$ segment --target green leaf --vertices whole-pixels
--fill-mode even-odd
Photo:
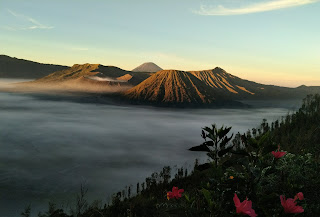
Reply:
[[[271,145],[268,145],[264,147],[263,146],[262,153],[263,155],[268,154],[277,149],[277,146],[273,144],[269,144]]]
[[[184,195],[185,199],[189,202],[190,202],[190,199],[187,193],[182,194]]]
[[[207,137],[214,141],[216,140],[216,136],[213,134],[209,133],[208,135],[207,133]]]
[[[223,161],[223,166],[228,168],[229,167],[234,166],[232,165],[237,165],[238,164],[238,160],[233,158],[231,158],[229,159],[224,162]]]
[[[232,150],[233,146],[232,146],[230,147],[229,147],[218,152],[218,156],[221,157]]]
[[[202,144],[203,145],[195,146],[189,149],[191,151],[199,151],[210,152],[211,151],[207,146]]]
[[[254,167],[252,167],[251,166],[250,171],[253,175],[255,177],[259,177],[260,175],[261,174],[259,169]]]
[[[208,127],[205,127],[202,129],[206,131],[210,134],[214,134],[214,128],[212,129]]]
[[[270,142],[270,132],[268,132],[262,136],[259,140],[258,143],[259,147],[262,147]]]
[[[209,206],[212,207],[213,205],[213,201],[211,199],[211,194],[208,190],[203,188],[202,190],[201,190]]]
[[[227,136],[223,138],[223,139],[220,144],[220,148],[223,147],[232,139],[233,135],[233,134],[229,137],[227,137]]]
[[[203,145],[210,146],[214,146],[214,142],[212,141],[207,141],[202,144]]]
[[[270,171],[270,170],[273,167],[269,166],[264,168],[263,170],[261,171],[261,176],[265,176],[266,174],[268,174],[267,172]],[[270,174],[270,173],[269,174]]]
[[[238,155],[249,156],[250,156],[250,154],[244,150],[237,150],[235,151],[231,150],[230,153]]]
[[[222,127],[218,130],[218,131],[217,135],[218,133],[218,138],[222,138],[227,135],[230,131],[232,127],[227,128],[226,126],[226,128]]]
[[[256,139],[252,138],[251,138],[249,139],[248,140],[248,145],[252,146],[254,148],[258,148],[258,141]]]

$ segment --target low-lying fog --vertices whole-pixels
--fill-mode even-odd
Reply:
[[[113,79],[109,77],[105,77],[93,76],[89,76],[91,77],[86,77],[92,80],[100,81],[104,81],[119,82],[128,82],[125,80],[121,80]]]
[[[112,93],[125,91],[131,88],[133,86],[127,83],[127,81],[110,79],[110,78],[91,77],[87,77],[82,80],[68,81],[56,83],[45,83],[47,82],[32,83],[30,82],[26,83],[26,81],[33,81],[31,80],[26,80],[18,79],[20,80],[4,79],[0,79],[0,92],[8,92],[37,93],[56,94],[60,93],[65,94],[75,93]],[[103,82],[114,82],[114,85],[107,85]],[[95,81],[99,82],[101,83],[91,83]]]
[[[147,107],[119,106],[108,104],[77,103],[70,101],[49,100],[44,97],[40,98],[30,94],[0,92],[0,208],[2,217],[19,216],[24,207],[31,204],[34,213],[45,210],[49,201],[54,201],[65,206],[71,203],[81,184],[87,184],[90,199],[100,199],[105,202],[109,199],[111,194],[123,189],[127,185],[143,181],[150,173],[161,170],[166,165],[191,168],[196,158],[206,159],[205,153],[190,152],[186,149],[203,142],[200,136],[202,127],[215,123],[219,126],[233,126],[233,131],[245,132],[248,128],[256,127],[264,117],[271,121],[276,119],[292,110],[284,107],[272,108],[240,109],[188,109],[176,110]]]

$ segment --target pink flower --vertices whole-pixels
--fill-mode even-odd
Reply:
[[[294,198],[294,200],[298,200],[296,199],[303,200],[304,198],[304,196],[302,192],[301,192],[297,193],[297,194]]]
[[[178,187],[173,187],[172,190],[172,192],[167,192],[167,198],[168,200],[174,198],[178,199],[182,197],[182,195],[181,195],[184,191],[184,189],[178,189]]]
[[[247,199],[242,202],[241,203],[237,195],[238,194],[234,194],[234,196],[233,200],[236,208],[236,212],[239,214],[248,215],[251,217],[256,217],[257,215],[253,209],[252,208],[252,201],[248,200]]]
[[[280,197],[282,207],[283,206],[285,213],[300,213],[304,212],[304,211],[303,207],[299,206],[297,206],[297,202],[294,201],[297,199],[288,198],[287,200],[284,195],[281,195]],[[297,198],[302,195],[303,198],[303,194],[300,192],[296,195],[297,197]],[[299,194],[300,193],[302,194]],[[299,199],[300,201],[300,198]]]
[[[278,152],[277,150],[276,152],[274,151],[271,152],[276,159],[278,159],[282,157],[287,153],[285,152],[283,152],[279,151],[280,150],[280,146],[278,146]]]

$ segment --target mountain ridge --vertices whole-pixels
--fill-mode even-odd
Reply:
[[[213,104],[222,101],[257,100],[280,99],[300,99],[311,93],[320,93],[320,87],[312,87],[289,88],[270,85],[265,85],[242,79],[226,72],[226,71],[221,68],[217,67],[209,70],[193,71],[165,70],[159,71],[138,85],[126,91],[123,95],[127,98],[134,101],[149,103],[158,103],[171,104],[175,103],[206,104]],[[181,77],[173,75],[178,73],[183,76]]]
[[[85,79],[89,79],[94,76],[105,78],[109,78],[117,82],[121,82],[125,81],[131,85],[135,85],[139,83],[148,77],[149,77],[149,73],[140,73],[128,71],[115,66],[106,66],[99,64],[93,64],[88,63],[84,64],[75,64],[68,69],[63,70],[55,72],[44,77],[36,80],[35,79],[34,83],[47,82],[61,82],[65,81],[76,80],[80,78]],[[125,74],[127,80],[124,79]]]
[[[59,65],[51,64],[40,63],[29,60],[21,59],[15,57],[11,57],[6,55],[0,55],[0,78],[13,78],[34,79],[40,78],[42,77],[50,74],[56,71],[57,71],[69,68],[68,66]]]
[[[189,105],[194,104],[201,105],[214,104],[220,102],[233,102],[241,100],[295,99],[300,99],[309,94],[320,93],[320,86],[314,86],[310,87],[303,85],[296,88],[291,88],[272,85],[266,85],[243,79],[233,75],[218,67],[208,70],[192,71],[170,70],[160,70],[155,73],[151,72],[137,72],[124,70],[115,66],[106,66],[99,64],[93,64],[88,63],[84,64],[75,64],[71,67],[65,67],[61,70],[56,71],[34,81],[24,83],[24,84],[37,85],[57,84],[69,82],[78,86],[87,85],[103,87],[110,86],[126,86],[126,88],[117,89],[122,97],[132,102],[138,102],[142,104],[178,104]],[[0,55],[0,64],[2,59],[11,60],[15,61],[15,59],[7,56]],[[90,89],[94,92],[94,88]]]

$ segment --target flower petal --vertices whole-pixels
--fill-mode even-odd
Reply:
[[[241,204],[239,199],[236,193],[235,192],[233,199],[234,203],[236,207],[239,207],[240,205]]]
[[[304,196],[302,192],[301,192],[297,193],[298,194],[294,197],[296,198],[296,196],[299,200],[303,200],[304,198]]]

